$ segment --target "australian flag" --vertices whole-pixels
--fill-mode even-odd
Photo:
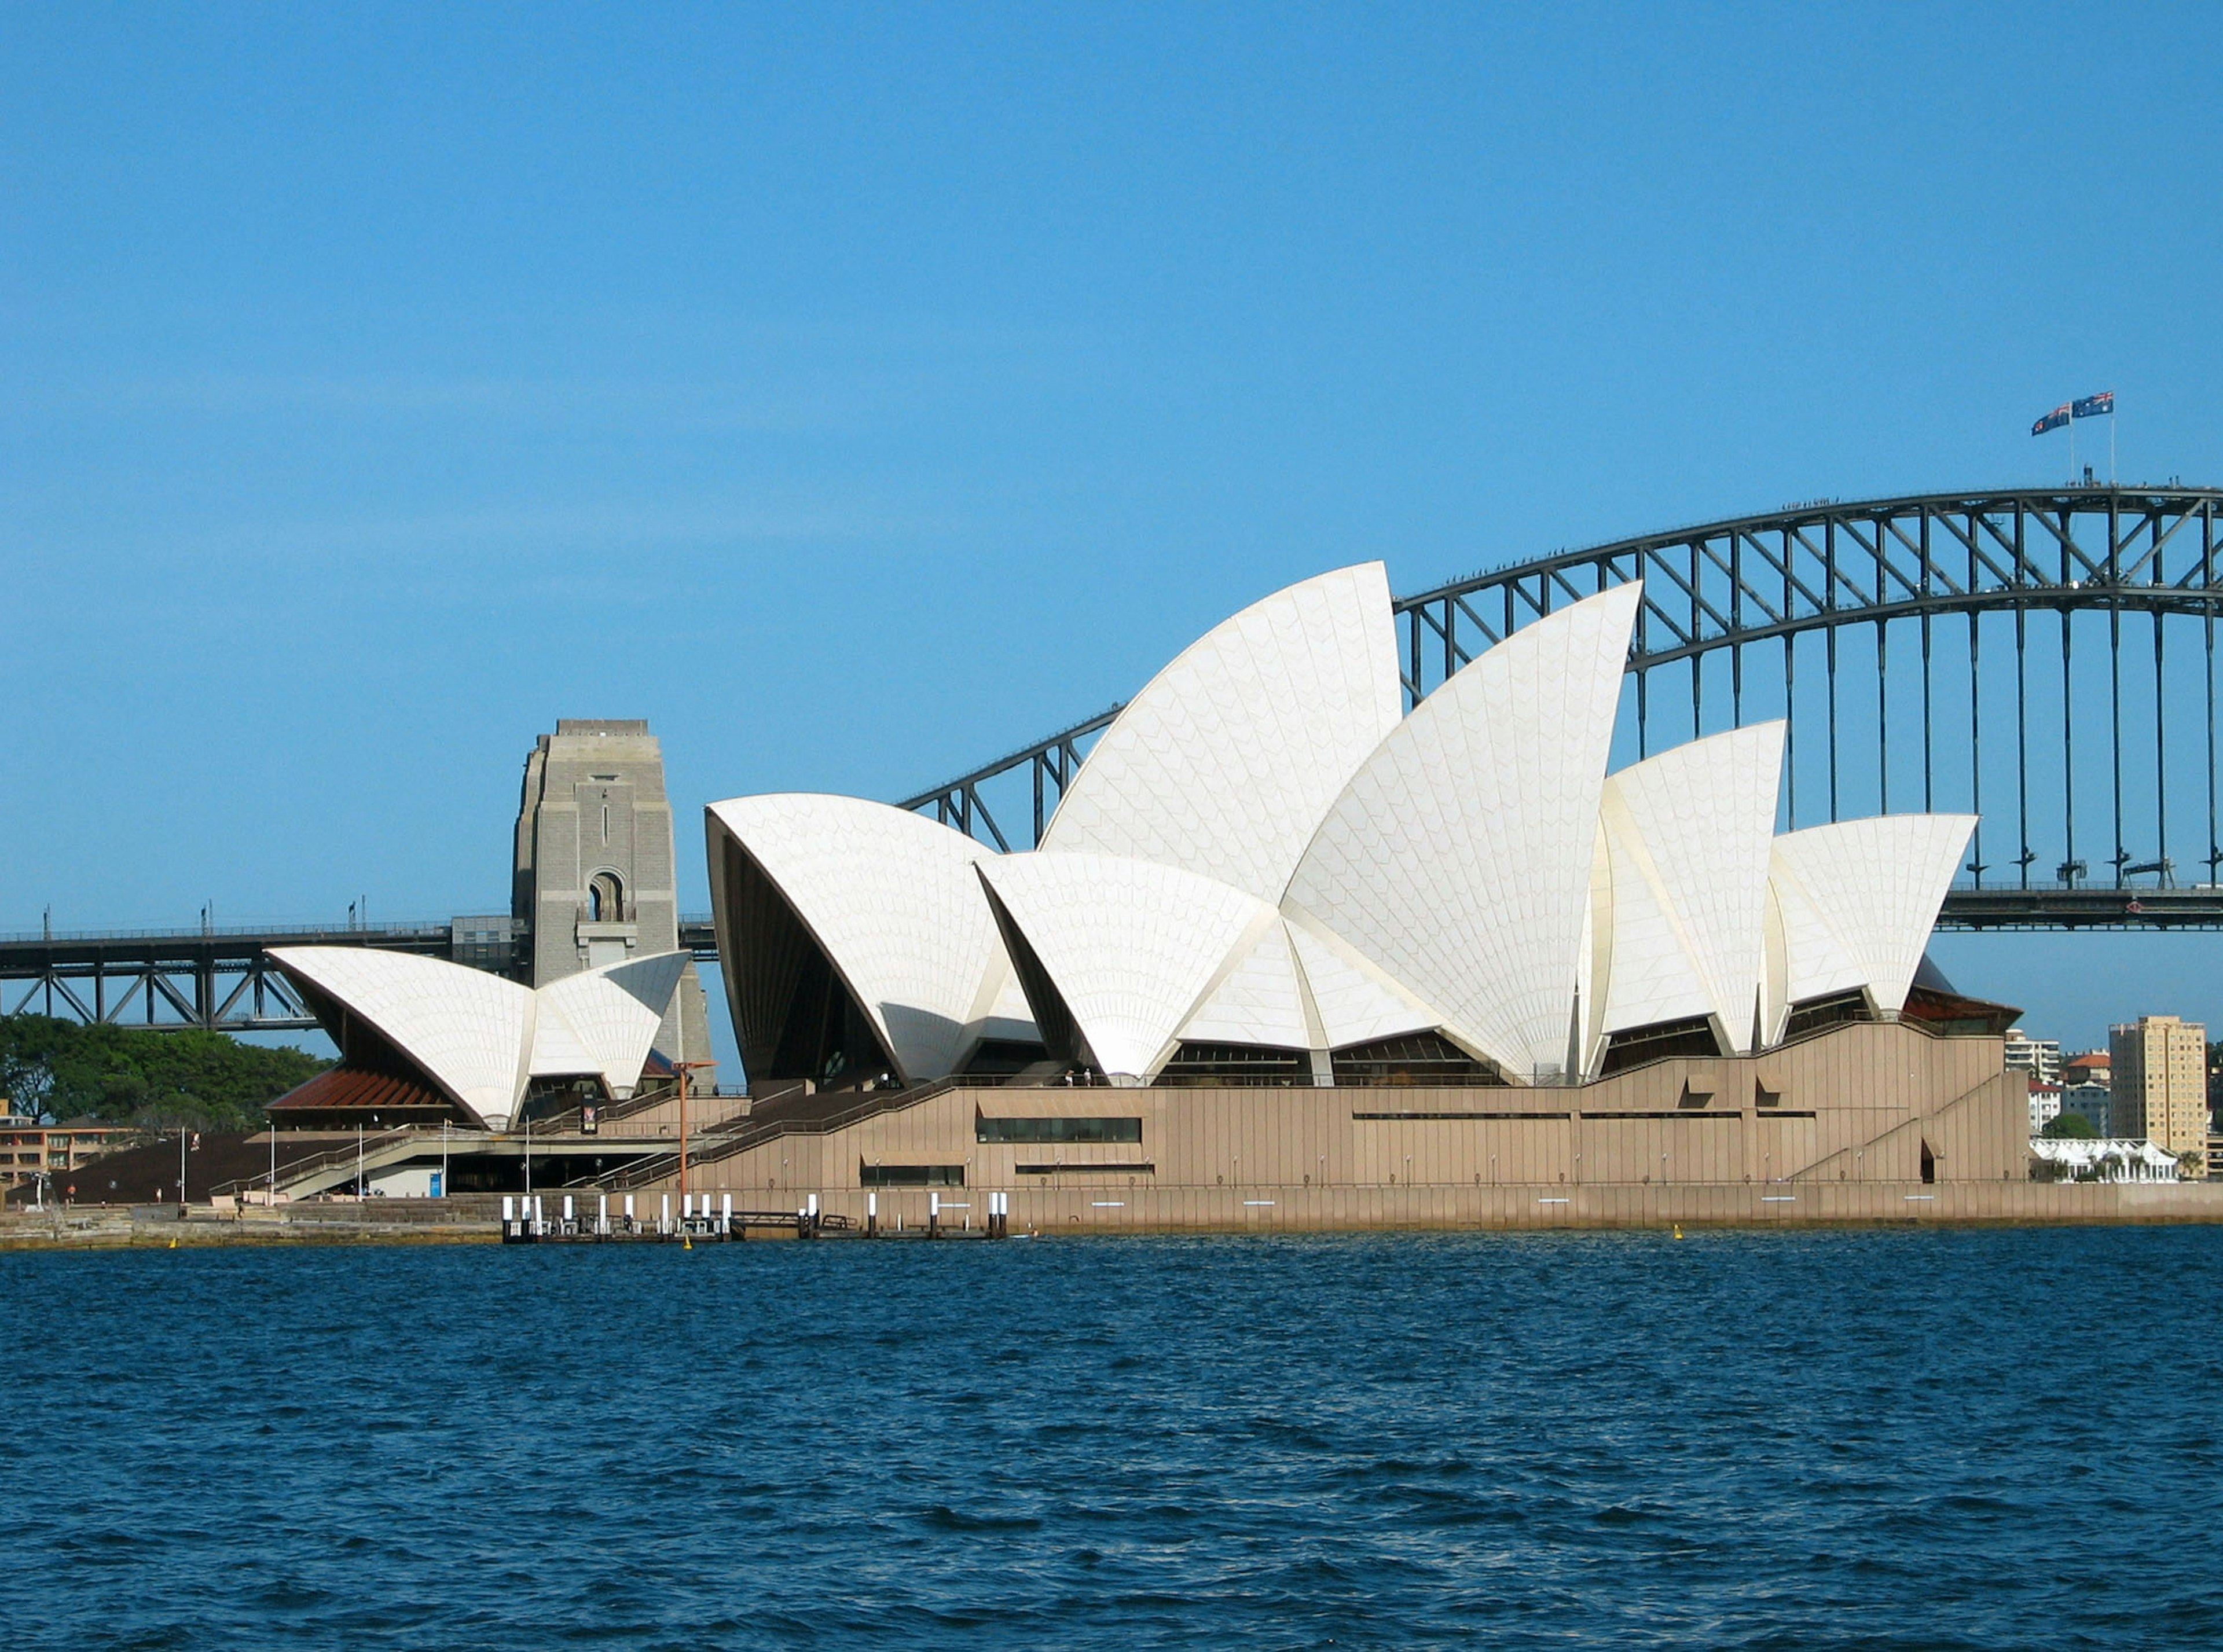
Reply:
[[[2043,416],[2034,423],[2031,431],[2033,437],[2039,436],[2068,424],[2072,416],[2072,404],[2063,404]]]
[[[2070,411],[2073,417],[2079,418],[2111,415],[2113,411],[2113,393],[2106,392],[2077,399],[2072,403]]]

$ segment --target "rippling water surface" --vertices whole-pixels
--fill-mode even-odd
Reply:
[[[11,1404],[0,1517],[11,1635],[66,1646],[718,1647],[794,1643],[1158,1647],[1217,1636],[1259,1646],[1584,1645],[1956,1647],[2223,1645],[2219,1354],[2223,1229],[1084,1241],[1029,1243],[194,1251],[0,1256]]]

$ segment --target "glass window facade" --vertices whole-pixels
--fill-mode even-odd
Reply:
[[[1118,1143],[1137,1144],[1142,1140],[1142,1120],[1138,1117],[995,1117],[981,1115],[976,1117],[976,1140],[981,1143],[1027,1144],[1086,1143]]]
[[[860,1165],[860,1186],[868,1188],[965,1186],[965,1165]]]

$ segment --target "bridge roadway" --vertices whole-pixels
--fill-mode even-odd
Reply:
[[[193,1028],[267,1032],[312,1029],[318,1024],[264,954],[266,948],[291,945],[354,945],[415,953],[521,977],[526,960],[521,940],[489,945],[455,922],[425,920],[361,927],[241,927],[178,932],[119,931],[0,935],[0,1014],[42,1014],[77,1021],[166,1030]],[[2223,930],[2223,887],[1955,887],[1946,898],[1937,927],[1946,931],[2064,930]],[[680,942],[699,963],[716,964],[718,958],[712,919],[706,914],[682,917]]]

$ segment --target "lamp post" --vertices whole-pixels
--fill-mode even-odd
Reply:
[[[689,1117],[688,1104],[690,1090],[690,1074],[692,1071],[716,1064],[705,1061],[683,1061],[673,1065],[677,1084],[679,1139],[677,1177],[679,1190],[683,1199],[688,1190]]]

